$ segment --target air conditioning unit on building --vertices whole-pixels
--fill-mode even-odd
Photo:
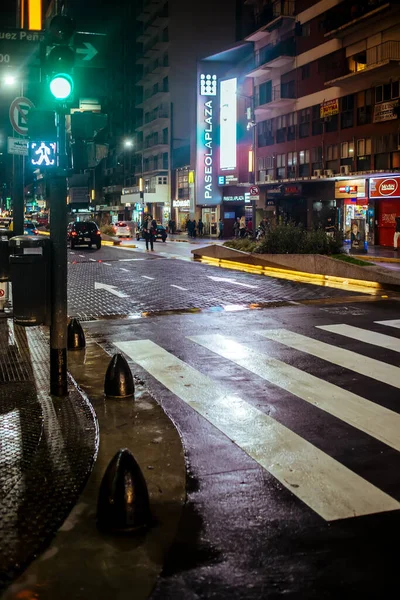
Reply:
[[[333,170],[329,169],[325,169],[327,170],[324,170],[324,176],[328,177],[332,177],[334,174]]]
[[[264,183],[266,180],[266,171],[264,170],[260,170],[259,173],[259,179],[260,183]]]
[[[340,175],[348,175],[350,172],[350,166],[348,165],[341,165],[340,168]]]
[[[322,175],[322,170],[318,169],[313,171],[313,175],[316,177],[321,177]]]

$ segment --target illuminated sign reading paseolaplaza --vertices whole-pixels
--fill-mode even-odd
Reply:
[[[220,202],[221,194],[217,184],[217,162],[216,158],[217,146],[216,142],[218,106],[218,94],[217,75],[211,72],[202,71],[198,77],[197,114],[197,166],[196,189],[196,203],[199,205],[214,205]]]

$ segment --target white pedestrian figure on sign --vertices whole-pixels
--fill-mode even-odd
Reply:
[[[50,152],[51,151],[49,147],[43,142],[42,142],[38,149],[35,152],[36,155],[39,155],[39,158],[33,163],[39,166],[44,162],[46,166],[50,166],[54,164],[54,158],[52,159],[49,158]]]

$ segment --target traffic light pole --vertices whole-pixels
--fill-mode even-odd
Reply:
[[[68,394],[67,370],[67,241],[67,189],[66,176],[67,170],[66,125],[66,110],[63,106],[57,110],[57,133],[58,165],[57,174],[50,181],[50,237],[52,246],[51,309],[50,346],[50,393],[56,396],[64,396]]]
[[[24,157],[16,155],[15,158],[13,173],[13,236],[23,235],[24,231],[24,188],[23,165]]]

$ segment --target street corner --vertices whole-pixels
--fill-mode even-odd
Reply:
[[[156,584],[176,535],[186,497],[186,471],[183,447],[177,429],[138,377],[134,376],[135,388],[134,399],[117,400],[104,398],[104,379],[111,357],[96,341],[86,339],[86,349],[69,352],[69,371],[80,388],[90,399],[99,421],[100,443],[97,461],[84,491],[77,504],[58,532],[47,552],[35,561],[7,591],[5,599],[17,598],[23,592],[37,593],[40,598],[85,598],[108,599],[112,597],[131,598],[133,588],[137,599],[147,598]],[[125,448],[130,450],[139,466],[145,479],[150,501],[151,525],[140,531],[122,534],[99,530],[96,525],[96,513],[100,487],[105,471],[118,451]]]

